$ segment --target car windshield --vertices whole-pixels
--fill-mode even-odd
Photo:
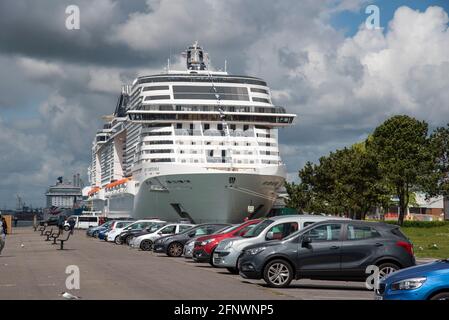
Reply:
[[[263,230],[274,222],[273,220],[264,220],[258,224],[244,235],[242,236],[245,238],[249,238],[258,236]]]
[[[118,222],[116,226],[116,228],[123,228],[131,224],[131,222]]]
[[[217,231],[215,234],[222,234],[230,232],[234,230],[240,226],[238,225],[236,226],[228,226]]]
[[[147,228],[147,231],[151,233],[156,231],[160,229],[164,226],[166,225],[163,223],[156,223],[152,225]]]
[[[115,221],[109,220],[111,221],[108,221],[102,224],[101,227],[108,227]]]

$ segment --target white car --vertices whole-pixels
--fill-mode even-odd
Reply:
[[[165,222],[159,219],[151,219],[145,220],[147,219],[143,220],[139,220],[132,223],[122,228],[116,228],[110,231],[109,232],[107,236],[107,241],[109,242],[113,242],[119,244],[121,244],[120,239],[119,237],[122,232],[130,230],[139,229],[143,229],[151,225],[152,223],[157,222]]]
[[[150,233],[136,237],[131,240],[130,245],[133,248],[139,248],[145,251],[151,250],[154,241],[163,236],[171,235],[180,233],[185,231],[191,228],[196,225],[190,224],[179,223],[177,224],[169,224],[162,227]]]
[[[93,216],[83,215],[79,216],[75,215],[71,215],[73,216],[68,217],[64,224],[64,228],[66,231],[70,230],[70,225],[68,221],[71,220],[75,220],[75,223],[74,228],[77,229],[87,229],[91,227],[95,227],[99,226],[99,217],[97,216]]]
[[[112,223],[110,227],[105,233],[103,240],[108,241],[108,237],[107,239],[108,234],[116,229],[122,229],[122,230],[130,224],[135,222],[135,220],[117,220]]]

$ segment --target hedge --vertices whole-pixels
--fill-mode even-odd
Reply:
[[[406,227],[425,228],[429,228],[447,226],[449,227],[449,221],[410,221],[406,221],[405,220],[402,227],[408,228]],[[392,224],[397,224],[397,221],[385,221],[385,223]]]

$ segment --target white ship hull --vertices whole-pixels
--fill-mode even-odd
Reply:
[[[135,198],[133,217],[137,219],[156,217],[170,221],[175,221],[181,218],[190,218],[196,223],[214,222],[229,223],[240,223],[249,215],[247,206],[254,206],[255,212],[252,217],[261,217],[266,215],[272,207],[277,195],[276,192],[277,186],[282,185],[285,179],[282,175],[246,174],[238,174],[226,172],[227,173],[187,174],[176,174],[160,176],[147,179],[141,186]]]

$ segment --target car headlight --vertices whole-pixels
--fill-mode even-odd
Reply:
[[[228,241],[230,242],[225,243],[225,246],[224,244],[223,250],[227,250],[227,249],[231,248],[234,242],[232,241]]]
[[[403,280],[396,282],[391,285],[391,289],[394,291],[401,290],[411,290],[419,288],[423,285],[426,280],[426,277],[420,277],[418,278],[412,278]]]
[[[213,239],[209,239],[201,242],[201,246],[204,246],[216,240],[214,239],[216,238],[211,238]]]
[[[245,253],[249,255],[256,255],[265,250],[267,248],[265,247],[258,247],[256,248],[245,250]]]

